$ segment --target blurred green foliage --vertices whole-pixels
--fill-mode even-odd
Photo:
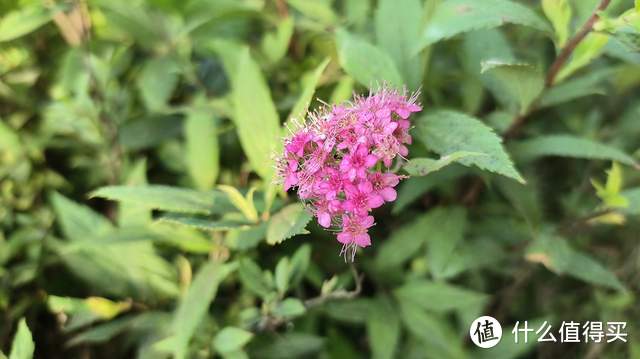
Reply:
[[[640,2],[628,0],[428,0],[8,0],[0,4],[0,358],[71,358],[208,358],[374,357],[393,358],[640,357],[638,294],[640,211]],[[334,236],[320,229],[298,201],[273,184],[273,159],[289,126],[322,101],[339,103],[382,83],[418,91],[425,111],[414,118],[414,142],[396,203],[377,210],[372,247],[360,251],[353,267],[343,262]],[[514,343],[509,335],[513,323],[528,320],[533,327],[547,319],[558,328],[562,321],[628,321],[629,343],[583,344]],[[482,313],[500,319],[506,338],[492,350],[475,349],[468,339],[469,324]],[[553,68],[590,18],[596,20],[560,65]]]

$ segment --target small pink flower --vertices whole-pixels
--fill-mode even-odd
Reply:
[[[343,229],[337,236],[339,242],[346,245],[355,244],[360,247],[366,247],[371,244],[370,237],[368,233],[368,228],[374,225],[374,216],[355,216],[343,215],[342,219]]]
[[[340,164],[340,171],[346,173],[349,180],[353,181],[357,178],[366,178],[367,170],[375,165],[379,158],[370,153],[365,145],[359,145],[352,154],[345,155]]]
[[[345,188],[346,199],[343,203],[344,210],[359,216],[364,216],[372,209],[380,207],[384,202],[384,197],[373,191],[373,187],[371,183],[367,181],[364,181],[355,186],[351,184],[346,185]]]
[[[344,245],[340,253],[353,258],[358,248],[369,246],[372,242],[367,230],[374,224],[374,218],[370,215],[370,211],[396,199],[395,187],[402,177],[388,171],[395,161],[408,155],[408,146],[413,141],[409,133],[411,125],[408,119],[411,113],[420,111],[421,107],[416,102],[416,95],[407,98],[406,93],[387,89],[383,89],[366,97],[356,97],[352,103],[329,106],[309,115],[305,125],[285,141],[283,154],[276,160],[278,176],[286,189],[297,188],[297,194],[308,206],[320,225],[325,228],[336,227],[340,231],[336,238]],[[382,169],[376,169],[376,165],[382,165]]]
[[[285,151],[289,153],[294,154],[298,157],[302,157],[304,153],[304,149],[307,144],[311,141],[312,137],[308,132],[305,131],[294,134],[293,136],[285,145]]]
[[[335,199],[342,190],[344,183],[339,171],[335,169],[331,168],[326,168],[320,175],[320,180],[316,184],[316,194],[324,195],[327,200],[331,200]]]
[[[400,176],[392,173],[383,173],[377,172],[370,174],[369,179],[372,182],[373,190],[388,202],[391,202],[395,200],[397,196],[397,194],[394,188],[400,181]]]
[[[296,172],[297,170],[298,165],[297,161],[293,160],[289,160],[287,168],[285,172],[284,186],[286,191],[287,190],[294,186],[298,183],[298,177]]]
[[[338,215],[341,211],[341,205],[340,201],[336,200],[332,200],[320,199],[314,203],[315,209],[315,214],[318,219],[318,223],[324,228],[328,228],[331,226],[332,218],[333,216]]]

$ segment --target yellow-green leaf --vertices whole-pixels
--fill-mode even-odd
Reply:
[[[268,243],[272,245],[277,244],[295,235],[307,233],[305,227],[312,217],[305,209],[303,205],[299,203],[295,203],[287,206],[273,216],[270,221],[268,226],[266,239]]]
[[[270,91],[259,67],[251,57],[248,47],[243,47],[239,52],[235,69],[235,74],[231,76],[232,88],[232,100],[234,108],[234,114],[233,118],[242,147],[253,169],[266,181],[272,181],[274,170],[272,155],[277,152],[281,146],[281,139],[282,133],[277,112],[271,96]]]
[[[184,124],[184,132],[186,144],[185,152],[187,169],[196,189],[203,190],[209,190],[213,188],[219,171],[219,148],[218,139],[216,131],[216,120],[211,114],[211,110],[206,108],[192,107],[188,112]]]
[[[9,355],[9,359],[29,359],[33,358],[35,347],[31,332],[28,327],[24,318],[19,321],[17,331],[12,342],[11,351]]]
[[[600,33],[591,32],[585,38],[575,49],[571,58],[567,64],[562,68],[558,74],[556,82],[559,82],[568,77],[576,71],[587,65],[601,54],[604,47],[607,43],[609,39],[609,35]]]
[[[556,43],[556,48],[562,48],[568,39],[569,37],[569,27],[572,14],[572,10],[568,0],[542,0],[542,7],[545,14],[553,26],[555,31]]]

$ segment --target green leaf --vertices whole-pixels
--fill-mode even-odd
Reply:
[[[166,57],[155,58],[150,60],[145,63],[137,80],[137,86],[143,101],[146,107],[149,111],[161,111],[167,107],[167,102],[171,96],[178,81],[178,74],[179,70],[177,65],[172,58],[165,56]]]
[[[542,233],[531,243],[527,249],[526,258],[530,261],[542,264],[550,270],[560,275],[567,274],[583,281],[622,291],[626,289],[618,279],[615,274],[610,271],[591,257],[570,247],[566,240],[561,237],[547,233]]]
[[[487,155],[462,158],[458,162],[466,166],[473,165],[485,170],[503,175],[524,183],[525,181],[515,168],[511,160],[502,145],[502,139],[494,133],[492,129],[484,124],[479,120],[462,113],[446,110],[430,112],[417,120],[417,136],[428,148],[441,155],[445,155],[460,151],[471,152],[480,152]]]
[[[376,258],[376,267],[383,271],[388,268],[400,265],[407,261],[414,256],[422,254],[420,249],[424,244],[424,240],[415,236],[416,233],[427,233],[430,220],[429,214],[424,214],[392,232],[390,238],[382,242]]]
[[[304,234],[308,233],[305,228],[312,217],[306,210],[303,205],[299,203],[295,203],[287,206],[273,216],[269,222],[266,238],[267,242],[272,245],[278,244],[289,238],[299,234]]]
[[[219,171],[219,148],[218,139],[216,131],[216,120],[212,117],[209,109],[193,107],[189,110],[184,124],[185,144],[185,160],[189,174],[196,188],[200,190],[208,190],[212,189],[216,181]]]
[[[213,345],[217,352],[223,354],[228,353],[242,349],[245,345],[249,343],[253,337],[253,333],[247,331],[243,329],[235,327],[225,327],[217,334],[213,340]]]
[[[266,346],[260,347],[259,351],[252,353],[252,357],[261,358],[296,358],[307,357],[321,349],[324,344],[324,339],[314,335],[297,332],[290,332],[275,336]]]
[[[34,31],[48,22],[52,19],[55,13],[61,9],[55,8],[49,8],[38,3],[34,3],[31,5],[24,6],[26,5],[19,6],[20,9],[14,10],[4,14],[0,20],[0,42],[13,40],[30,33]]]
[[[131,316],[124,316],[108,322],[95,325],[73,337],[68,343],[69,346],[75,346],[80,344],[103,343],[118,335],[128,329],[135,328],[143,328],[147,327],[152,328],[163,327],[167,324],[169,315],[164,312],[155,312],[151,311]]]
[[[95,212],[88,207],[78,204],[55,192],[51,195],[51,200],[57,219],[58,223],[62,232],[68,239],[77,240],[84,240],[91,239],[97,235],[104,234],[110,232],[113,228],[112,224],[104,217]]]
[[[199,217],[197,217],[190,215],[175,213],[167,213],[158,217],[158,222],[166,222],[178,224],[209,231],[227,231],[233,229],[244,229],[249,228],[250,222],[240,220],[224,219],[214,219]]]
[[[95,197],[104,198],[125,203],[133,203],[141,205],[151,209],[184,213],[209,214],[216,214],[228,212],[233,209],[224,193],[217,191],[211,191],[203,192],[162,185],[149,185],[147,186],[108,186],[100,188],[90,194],[91,198]]]
[[[429,351],[430,355],[435,358],[448,358],[457,359],[466,357],[461,347],[459,338],[448,324],[446,320],[442,319],[435,315],[428,313],[412,303],[400,301],[400,310],[402,321],[408,332],[420,340]]]
[[[394,294],[402,303],[410,303],[426,310],[441,313],[447,312],[453,310],[462,310],[471,306],[481,306],[485,304],[489,298],[487,295],[459,287],[440,282],[432,282],[424,280],[414,280],[394,290]],[[424,300],[424,298],[429,298],[429,300]]]
[[[640,215],[640,187],[636,187],[638,188],[634,188],[626,190],[621,193],[628,201],[629,205],[628,207],[624,209],[624,212],[634,215]]]
[[[560,82],[581,68],[587,65],[601,54],[604,47],[609,40],[609,36],[601,33],[590,32],[578,45],[573,52],[571,58],[568,62],[558,73],[556,78],[556,82]]]
[[[341,103],[347,101],[352,97],[354,90],[354,80],[351,76],[343,75],[338,81],[330,97],[330,103]]]
[[[568,0],[542,0],[542,7],[545,14],[552,24],[555,31],[555,42],[557,48],[563,48],[570,35],[570,30],[569,26],[571,21],[572,11],[570,4]]]
[[[302,315],[306,312],[306,308],[300,300],[296,298],[287,298],[278,304],[274,310],[273,314],[284,319],[289,320]]]
[[[275,269],[275,280],[276,288],[281,296],[288,290],[290,277],[291,273],[291,265],[288,257],[282,257],[278,262]]]
[[[292,109],[288,117],[286,127],[293,126],[292,120],[296,120],[301,123],[304,123],[304,117],[308,109],[321,76],[330,61],[330,58],[326,58],[320,65],[310,72],[305,74],[301,80],[302,86],[302,91],[298,99]]]
[[[124,36],[136,40],[139,45],[151,49],[167,40],[167,26],[168,19],[157,12],[151,11],[148,7],[142,6],[132,6],[128,1],[100,0],[95,0],[96,4],[104,14],[106,21],[106,25],[120,33]]]
[[[279,118],[268,87],[259,67],[251,57],[247,47],[243,47],[239,52],[235,72],[231,77],[233,91],[231,96],[234,108],[234,114],[233,118],[242,147],[252,167],[264,181],[271,181],[274,173],[272,155],[278,151],[281,145],[282,132],[279,123]]]
[[[389,359],[394,358],[394,354],[400,338],[400,318],[393,304],[388,298],[379,298],[371,303],[371,311],[372,315],[368,316],[366,323],[367,333],[372,354],[372,358],[377,359]]]
[[[621,192],[623,179],[621,166],[617,163],[613,161],[611,169],[607,171],[607,180],[605,186],[603,186],[597,181],[592,179],[591,182],[596,189],[596,194],[602,201],[606,208],[627,208],[629,205],[629,200],[619,192]]]
[[[118,229],[97,238],[93,236],[84,240],[79,240],[71,242],[53,242],[52,246],[58,255],[74,275],[83,280],[92,288],[92,293],[106,296],[129,297],[153,302],[174,297],[178,292],[175,269],[165,259],[157,255],[153,246],[152,241],[158,237],[155,233],[143,230],[132,233],[124,229]]]
[[[64,314],[70,319],[65,322],[64,331],[72,331],[80,327],[84,327],[97,321],[111,319],[122,312],[129,310],[132,304],[128,302],[116,302],[100,297],[91,297],[84,299],[48,295],[47,300],[47,304],[51,312],[55,314]]]
[[[606,68],[602,70],[596,70],[579,77],[572,78],[560,84],[554,86],[544,92],[537,105],[538,108],[550,107],[579,98],[592,95],[604,95],[606,90],[602,85],[603,80],[607,79],[615,72],[610,68]]]
[[[23,150],[18,133],[7,124],[0,122],[0,153],[2,156],[3,167],[9,164],[13,164],[18,161],[23,155]]]
[[[332,26],[337,20],[336,15],[332,9],[330,2],[325,0],[286,0],[290,6],[301,13],[305,16],[316,21],[325,26]]]
[[[466,70],[471,73],[478,76],[484,82],[489,75],[481,76],[482,67],[482,63],[495,59],[499,59],[505,62],[516,62],[515,56],[508,40],[502,31],[494,28],[495,29],[484,29],[471,32],[465,33],[463,37],[463,59]]]
[[[401,75],[389,55],[370,43],[349,33],[346,30],[340,29],[336,33],[336,39],[340,64],[347,73],[364,86],[375,87],[385,82],[393,86],[400,87],[403,83]]]
[[[253,202],[253,195],[255,191],[255,188],[250,189],[247,193],[246,197],[242,195],[238,189],[232,186],[224,185],[219,185],[218,189],[226,194],[231,204],[243,214],[248,221],[254,222],[258,222],[258,214]]]
[[[484,156],[485,154],[477,152],[458,151],[444,156],[437,160],[428,158],[414,158],[408,161],[402,168],[410,175],[415,176],[425,176],[461,159],[470,156]]]
[[[290,265],[291,263],[290,285],[292,288],[298,285],[302,280],[308,268],[310,263],[311,251],[311,246],[308,244],[304,244],[295,252],[291,259]]]
[[[526,113],[532,103],[540,94],[544,87],[544,80],[541,72],[537,71],[534,67],[528,64],[497,60],[488,60],[481,64],[481,73],[491,75],[489,82],[490,88],[498,98],[516,113],[522,114]]]
[[[73,337],[67,344],[70,346],[74,346],[80,344],[102,343],[109,340],[122,332],[131,326],[133,322],[137,319],[136,316],[127,316],[110,321],[106,323],[100,323],[85,331]]]
[[[118,141],[125,149],[133,151],[158,146],[162,143],[170,139],[178,137],[182,132],[183,127],[183,122],[178,116],[160,115],[149,115],[138,120],[128,121],[119,128]]]
[[[151,222],[151,210],[143,206],[129,203],[119,203],[118,219],[117,222],[120,227],[133,226],[143,226]],[[142,186],[147,184],[146,173],[147,168],[145,159],[141,159],[134,164],[130,169],[124,184],[134,186]]]
[[[378,2],[378,6],[375,13],[375,29],[377,42],[380,48],[390,55],[403,78],[405,83],[407,83],[410,89],[417,89],[422,82],[425,60],[423,54],[415,54],[413,50],[416,39],[419,37],[422,26],[422,17],[423,11],[421,2],[418,0],[403,0],[399,1],[389,0],[383,0]]]
[[[590,159],[613,160],[632,166],[637,166],[637,162],[630,156],[617,148],[588,139],[570,135],[544,135],[528,140],[522,141],[513,145],[512,150],[518,157],[527,160],[533,159],[544,156],[555,156]]]
[[[454,253],[458,244],[462,241],[466,227],[467,222],[466,217],[466,211],[460,207],[438,207],[428,212],[425,218],[425,228],[429,228],[430,235],[426,238],[427,248],[427,257],[428,265],[432,274],[435,279],[445,278],[448,271],[448,267],[456,255]]]
[[[247,258],[245,258],[239,261],[238,273],[241,281],[250,291],[264,298],[264,297],[268,296],[271,291],[271,287],[266,281],[260,267],[254,262]]]
[[[266,33],[262,41],[261,46],[262,51],[270,63],[275,63],[281,59],[285,55],[288,48],[291,37],[294,31],[294,22],[293,17],[286,17],[278,23],[275,32]]]
[[[534,12],[530,9],[516,2],[505,0],[485,0],[481,2],[474,0],[448,0],[439,2],[422,35],[421,48],[462,33],[479,29],[498,27],[508,23],[516,24],[530,27],[544,32],[551,33],[549,25]]]
[[[402,182],[398,190],[398,195],[392,209],[392,214],[396,215],[402,212],[405,208],[418,199],[431,189],[440,185],[445,185],[466,174],[469,172],[464,166],[449,166],[440,171],[430,174],[432,175],[421,177],[412,177],[403,181]]]
[[[229,230],[225,238],[225,244],[232,249],[243,251],[256,247],[266,236],[267,222],[263,222],[257,225],[247,228]]]
[[[173,353],[176,358],[184,358],[187,352],[187,348],[190,340],[194,334],[199,323],[206,314],[210,304],[215,297],[219,285],[235,268],[235,264],[221,264],[213,262],[207,262],[198,272],[184,297],[180,302],[176,310],[172,327],[175,337]]]
[[[323,310],[330,318],[341,321],[357,324],[365,323],[371,314],[371,306],[370,299],[362,298],[357,298],[359,299],[332,301],[326,302],[323,306]]]
[[[9,359],[29,359],[33,358],[35,347],[31,332],[28,327],[24,318],[19,321],[17,331],[14,338],[12,342],[11,351],[9,355]]]
[[[370,9],[372,5],[369,1],[351,0],[346,0],[343,6],[344,13],[348,24],[352,25],[358,29],[362,29],[366,24],[370,15]]]

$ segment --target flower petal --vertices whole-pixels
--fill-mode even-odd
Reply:
[[[393,188],[389,187],[384,187],[386,188],[381,189],[379,193],[383,197],[385,201],[390,202],[394,201],[397,197],[397,193]]]

